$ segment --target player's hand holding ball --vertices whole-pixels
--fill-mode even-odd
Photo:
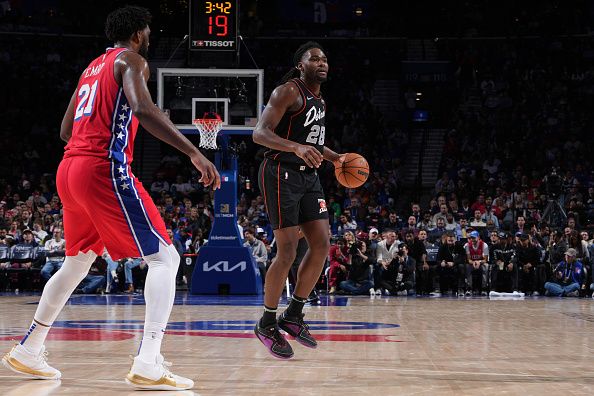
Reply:
[[[341,155],[341,159],[334,161],[335,169],[335,175],[339,183],[345,187],[350,188],[357,188],[364,184],[368,178],[369,174],[369,167],[368,163],[364,157],[356,153],[348,153]]]

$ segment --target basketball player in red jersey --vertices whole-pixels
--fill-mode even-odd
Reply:
[[[266,274],[264,305],[264,314],[253,331],[274,357],[286,359],[293,357],[293,350],[279,330],[285,331],[306,347],[317,348],[317,343],[304,322],[302,309],[318,279],[329,251],[329,221],[324,195],[316,170],[325,158],[340,167],[345,158],[324,146],[325,136],[325,116],[326,106],[320,92],[321,84],[327,79],[328,67],[327,59],[321,46],[313,41],[301,46],[294,55],[294,67],[283,79],[284,83],[274,90],[253,134],[253,141],[271,149],[266,154],[259,171],[260,189],[264,194],[268,215],[273,227],[277,250],[277,254]],[[275,313],[291,266],[294,261],[300,237],[299,228],[305,237],[309,247],[298,269],[297,282],[288,309],[277,318]]]
[[[91,265],[105,247],[114,260],[129,257],[143,257],[149,268],[145,285],[146,315],[142,342],[126,380],[132,386],[144,389],[181,390],[193,387],[193,380],[172,374],[166,367],[160,351],[162,339],[175,297],[175,279],[180,258],[168,237],[164,223],[150,197],[131,170],[134,140],[139,122],[152,134],[187,155],[201,174],[201,182],[216,189],[220,187],[220,177],[215,167],[179,132],[165,115],[153,104],[147,85],[149,69],[146,59],[149,40],[151,14],[144,8],[128,6],[112,12],[107,18],[105,30],[107,37],[116,44],[92,62],[82,74],[63,119],[60,136],[67,143],[64,157],[57,172],[57,189],[63,204],[64,227],[67,237],[66,258],[62,267],[46,284],[31,326],[21,341],[3,359],[4,365],[21,374],[40,379],[60,379],[61,372],[47,364],[44,344],[49,329],[74,289],[87,274]]]

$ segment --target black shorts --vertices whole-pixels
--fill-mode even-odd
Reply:
[[[260,166],[258,178],[260,190],[263,194],[269,219],[273,229],[285,228],[299,225],[313,220],[328,219],[328,213],[322,187],[317,172],[311,168],[295,165],[283,164],[266,158]]]

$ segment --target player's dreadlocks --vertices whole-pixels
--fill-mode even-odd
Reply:
[[[303,56],[307,51],[313,48],[316,48],[324,51],[323,47],[318,43],[313,41],[309,41],[300,46],[296,51],[293,57],[293,67],[280,79],[280,84],[284,84],[291,79],[299,76],[300,72],[297,67]]]
[[[108,16],[105,25],[105,33],[108,39],[113,42],[126,41],[136,32],[144,29],[152,20],[152,16],[147,8],[135,6],[126,6],[112,11]]]

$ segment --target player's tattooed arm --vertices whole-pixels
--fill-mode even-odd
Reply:
[[[69,104],[62,121],[60,131],[60,137],[64,142],[68,143],[69,140],[72,134],[72,130],[74,117],[74,111],[76,99],[77,96],[75,91],[72,96]]]
[[[201,182],[206,186],[211,185],[216,189],[220,188],[220,176],[215,166],[181,133],[177,129],[171,121],[153,102],[146,82],[150,75],[150,70],[145,59],[137,53],[130,51],[126,51],[116,59],[114,73],[117,82],[121,84],[132,109],[132,113],[136,116],[140,123],[147,131],[160,140],[174,147],[188,156],[201,174]]]
[[[297,87],[292,83],[285,83],[274,90],[264,111],[254,130],[252,137],[254,142],[272,149],[287,152],[291,152],[303,159],[306,164],[310,167],[319,167],[323,159],[322,155],[315,147],[298,143],[281,137],[274,133],[275,129],[284,115],[288,111],[295,111],[303,106],[302,99]]]

